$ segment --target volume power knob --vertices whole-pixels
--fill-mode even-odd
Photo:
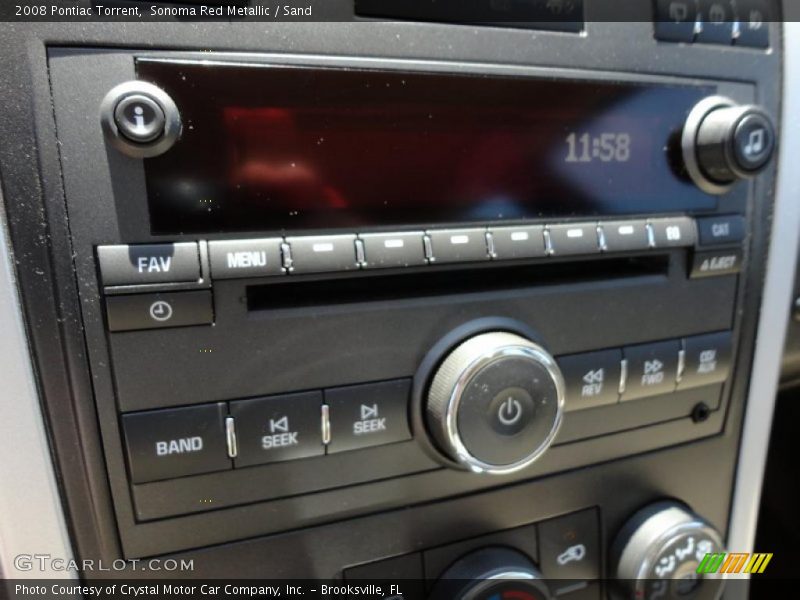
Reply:
[[[737,180],[753,177],[765,169],[773,155],[776,143],[775,132],[771,119],[761,107],[750,105],[738,105],[730,99],[720,96],[713,96],[700,101],[691,112],[684,127],[681,143],[685,167],[690,177],[702,190],[712,194],[726,193]]]
[[[562,419],[565,387],[563,377],[553,357],[540,346],[518,335],[504,332],[490,332],[477,335],[462,342],[448,354],[432,377],[427,397],[426,415],[428,427],[440,451],[461,467],[477,472],[500,474],[514,472],[531,464],[552,444]]]

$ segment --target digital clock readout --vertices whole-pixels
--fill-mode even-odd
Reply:
[[[594,135],[587,133],[579,134],[574,132],[567,136],[566,141],[568,149],[565,161],[569,163],[589,163],[595,161],[610,163],[624,163],[629,161],[631,157],[631,135],[624,132],[607,132]]]

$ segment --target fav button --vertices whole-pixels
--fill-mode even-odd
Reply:
[[[686,389],[711,384],[724,382],[727,378],[730,370],[732,337],[730,331],[722,332],[691,337],[684,340],[684,369],[678,389]]]
[[[115,286],[198,281],[200,277],[200,265],[197,242],[183,242],[170,244],[118,245],[97,247],[97,251],[103,286]]]
[[[624,357],[627,362],[627,377],[624,392],[621,399],[624,401],[673,392],[676,386],[679,351],[681,346],[677,340],[640,345],[624,348]]]
[[[619,390],[621,371],[622,351],[618,349],[606,350],[561,357],[557,360],[565,379],[566,387],[566,411],[572,411],[616,403],[619,398]]]
[[[141,483],[229,469],[231,464],[227,451],[224,423],[227,410],[224,402],[211,405],[160,410],[122,415],[122,426],[128,463],[133,483]]]
[[[235,462],[236,467],[291,460],[323,455],[321,410],[322,402],[322,392],[316,391],[230,402],[230,412],[235,421],[238,452]]]
[[[329,389],[325,390],[325,401],[329,408],[330,430],[330,442],[328,446],[328,453],[336,453],[402,441],[411,438],[408,422],[408,406],[411,383],[408,379]]]
[[[240,278],[279,275],[283,274],[281,255],[282,238],[272,238],[268,239],[234,240],[213,241],[208,242],[212,277],[218,279]]]

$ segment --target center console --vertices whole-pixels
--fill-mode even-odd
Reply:
[[[258,41],[256,27],[234,41],[210,23],[203,53],[191,39],[151,42],[133,36],[123,50],[104,43],[48,45],[46,62],[63,189],[61,232],[71,252],[71,289],[88,380],[75,384],[73,399],[47,398],[55,448],[65,474],[83,472],[88,485],[64,489],[71,512],[91,497],[97,529],[75,516],[79,552],[98,557],[192,559],[198,577],[313,577],[346,581],[415,580],[420,595],[447,598],[717,597],[722,581],[695,577],[707,555],[724,551],[770,223],[779,125],[780,28],[769,22],[756,38],[718,31],[712,22],[689,36],[673,23],[592,21],[589,6],[579,32],[393,22],[324,25],[326,42]],[[69,405],[83,424],[78,433],[57,417]],[[357,52],[344,30],[365,35]]]

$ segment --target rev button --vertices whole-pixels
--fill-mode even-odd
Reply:
[[[328,446],[328,453],[340,452],[403,441],[411,438],[407,415],[410,390],[410,379],[399,380],[331,389],[325,390],[325,401],[329,408],[330,422],[330,442]]]
[[[324,447],[322,443],[321,418],[322,394],[317,391],[230,402],[230,411],[235,421],[238,453],[234,464],[238,467],[318,456],[324,454]]]
[[[141,483],[221,470],[231,469],[231,462],[227,455],[224,428],[226,409],[224,402],[210,405],[143,412],[122,415],[122,423],[127,457],[132,483]]]

